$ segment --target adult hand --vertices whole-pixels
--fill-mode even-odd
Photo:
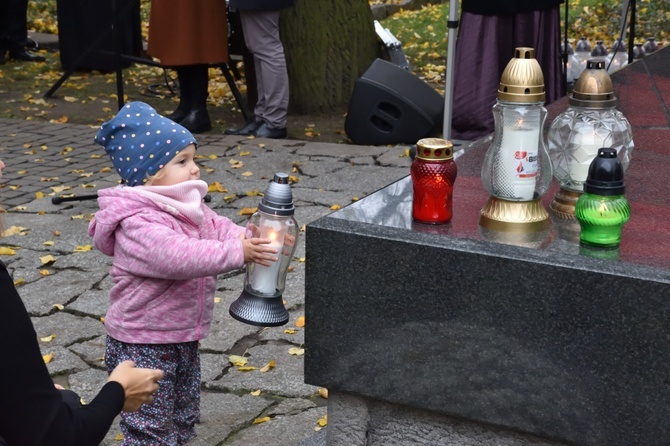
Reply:
[[[150,404],[153,400],[153,395],[159,388],[158,381],[163,378],[163,371],[159,370],[142,368],[136,368],[134,362],[130,360],[126,360],[118,365],[110,374],[108,381],[115,381],[121,384],[125,393],[125,400],[123,408],[123,412],[133,412],[138,410],[144,404]]]

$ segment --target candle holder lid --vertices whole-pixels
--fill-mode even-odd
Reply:
[[[569,105],[591,108],[600,109],[615,107],[617,104],[617,99],[614,93],[611,78],[606,69],[606,62],[602,60],[591,59],[587,61],[587,66],[575,83],[571,94],[569,98]]]
[[[451,141],[446,140],[439,138],[424,138],[417,142],[416,154],[415,156],[417,159],[433,161],[441,161],[448,160],[453,158],[453,145]]]
[[[623,167],[617,156],[617,149],[609,148],[601,148],[589,167],[588,176],[584,184],[584,191],[587,193],[604,196],[623,195],[625,191]]]
[[[294,214],[294,208],[288,174],[280,172],[275,174],[273,179],[270,183],[264,194],[258,207],[259,210],[268,214],[283,216],[290,216]]]
[[[538,61],[535,58],[535,53],[533,48],[525,47],[519,47],[515,49],[515,54],[504,70],[500,82],[497,97],[499,100],[522,103],[536,103],[545,101],[545,90],[543,73]]]

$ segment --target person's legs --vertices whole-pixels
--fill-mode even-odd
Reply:
[[[159,389],[156,393],[153,403],[142,406],[139,411],[131,413],[122,412],[120,426],[124,437],[123,446],[152,445],[179,446],[178,439],[173,420],[177,377],[177,367],[175,359],[178,355],[174,344],[129,344],[117,341],[108,336],[105,357],[106,365],[110,373],[118,364],[129,359],[134,360],[137,367],[160,369],[164,371],[164,377],[159,383]]]
[[[178,354],[176,374],[174,418],[173,420],[177,433],[179,445],[185,444],[196,436],[195,431],[195,424],[200,421],[200,385],[201,381],[200,364],[200,359],[198,351],[198,342],[188,342],[190,343],[177,344]]]
[[[289,84],[284,51],[279,34],[279,23],[280,11],[240,11],[246,46],[254,56],[258,100],[254,113],[265,121],[269,128],[285,128],[287,122],[286,118],[289,100]]]
[[[188,108],[184,116],[179,122],[183,126],[193,133],[199,133],[207,131],[212,128],[210,119],[207,108],[208,86],[209,79],[208,70],[208,66],[204,64],[198,64],[179,67],[180,81],[180,85],[182,100],[187,100]],[[186,81],[182,83],[181,77]]]
[[[7,27],[6,31],[7,45],[7,50],[13,53],[24,52],[27,39],[27,14],[28,0],[2,0],[5,5],[6,11],[7,17],[6,21]]]

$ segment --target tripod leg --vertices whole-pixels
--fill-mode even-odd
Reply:
[[[116,66],[117,99],[119,111],[123,107],[124,103],[123,74],[122,71],[121,44],[120,42],[121,36],[119,32],[119,25],[116,0],[111,0],[112,25],[113,45],[115,54]]]
[[[236,100],[236,101],[240,108],[244,118],[245,122],[250,120],[253,118],[253,114],[249,110],[246,103],[243,99],[239,90],[236,85],[233,77],[230,72],[230,67],[225,63],[220,65],[220,68]]]

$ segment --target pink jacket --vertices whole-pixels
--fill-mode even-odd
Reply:
[[[105,319],[106,332],[113,338],[123,342],[160,344],[185,342],[203,339],[208,335],[212,318],[217,275],[244,267],[244,256],[240,235],[246,229],[217,214],[201,202],[208,185],[199,179],[171,186],[109,188],[98,191],[99,209],[88,228],[97,249],[114,258],[110,273],[114,284],[110,292],[110,303]]]

